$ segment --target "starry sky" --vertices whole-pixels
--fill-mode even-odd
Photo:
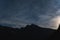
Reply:
[[[60,0],[0,0],[0,25],[9,26],[13,27],[14,28],[18,28],[26,26],[28,24],[32,24],[32,23],[45,28],[57,29],[60,22]]]

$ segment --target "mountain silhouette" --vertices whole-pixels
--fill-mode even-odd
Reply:
[[[13,28],[5,26],[0,25],[0,37],[3,38],[10,40],[14,39],[12,40],[19,40],[17,39],[21,40],[25,39],[26,40],[33,40],[31,39],[36,40],[34,39],[39,40],[48,40],[49,37],[53,35],[56,31],[56,30],[49,29],[47,28],[43,28],[34,24],[30,24],[32,25],[26,25],[26,27],[23,27],[19,29],[17,28]]]
[[[59,32],[60,30],[60,24],[58,30]]]
[[[53,35],[49,37],[48,40],[60,40],[60,24],[58,30],[57,30],[52,34]]]

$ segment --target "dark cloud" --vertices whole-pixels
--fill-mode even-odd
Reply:
[[[0,0],[0,23],[5,24],[5,22],[8,26],[8,24],[13,25],[11,24],[16,25],[16,27],[20,25],[24,25],[33,23],[39,25],[41,25],[48,28],[52,28],[51,25],[51,20],[58,16],[59,15],[60,15],[59,13],[60,9],[59,11],[60,5],[60,1],[59,3],[60,0]],[[47,26],[47,24],[48,24],[48,25]],[[54,27],[53,26],[53,28],[54,28]],[[56,28],[55,27],[55,29],[56,29]]]

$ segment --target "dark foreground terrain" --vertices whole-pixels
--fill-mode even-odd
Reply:
[[[56,40],[60,39],[58,36],[60,36],[59,30],[55,30],[44,28],[42,28],[36,25],[32,24],[31,25],[27,25],[26,27],[18,29],[19,28],[13,28],[5,26],[1,26],[0,24],[0,39],[9,40],[55,40],[58,39]]]

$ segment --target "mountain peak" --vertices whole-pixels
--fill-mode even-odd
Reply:
[[[30,24],[32,25],[27,25],[26,28],[40,28],[40,27],[34,24]]]
[[[58,31],[60,31],[60,23],[59,26]]]
[[[36,26],[38,25],[32,24],[29,26]]]

